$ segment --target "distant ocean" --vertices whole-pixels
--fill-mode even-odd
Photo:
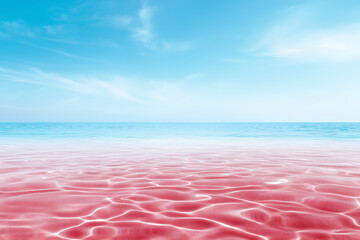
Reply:
[[[125,140],[148,139],[245,139],[279,139],[284,140],[288,139],[297,140],[324,140],[347,141],[360,141],[360,123],[0,123],[0,140],[19,139],[24,140],[31,139],[35,140],[60,139],[112,139]]]

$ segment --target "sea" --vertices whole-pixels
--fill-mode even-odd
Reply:
[[[120,140],[145,139],[219,139],[227,140],[244,139],[260,139],[305,140],[353,141],[356,142],[360,141],[360,123],[329,123],[325,122],[315,123],[300,122],[300,123],[228,123],[143,123],[138,123],[0,123],[0,140],[7,140],[11,139],[32,140],[61,139],[116,139]]]
[[[0,123],[0,240],[68,240],[73,239],[96,240],[238,240],[360,240],[360,123],[323,123]]]

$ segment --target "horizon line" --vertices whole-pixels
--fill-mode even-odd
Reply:
[[[0,121],[0,124],[21,123],[359,123],[360,125],[360,121],[214,121],[210,122],[202,121],[3,121],[5,122]]]

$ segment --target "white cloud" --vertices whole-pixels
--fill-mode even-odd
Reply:
[[[57,36],[53,37],[47,37],[41,36],[43,37],[39,37],[42,39],[54,42],[68,44],[81,44],[81,42],[75,40],[67,39],[58,38]]]
[[[245,62],[245,60],[241,58],[225,58],[221,59],[222,62],[235,63],[241,63]]]
[[[72,80],[72,79],[60,76],[53,73],[48,73],[40,70],[36,68],[30,68],[30,72],[28,76],[31,76],[36,79],[40,79],[43,80],[44,85],[45,84],[58,86],[68,90],[75,91],[91,93],[92,92],[91,88],[87,85],[83,83]]]
[[[193,48],[193,44],[189,43],[181,43],[176,42],[164,41],[162,45],[162,49],[165,51],[176,52],[180,52],[189,50]]]
[[[57,35],[66,33],[65,29],[63,25],[58,25],[36,26],[32,26],[23,20],[19,19],[14,21],[6,21],[0,22],[0,37],[21,37],[30,39],[34,40],[37,39],[44,39],[50,41],[69,44],[79,44],[79,42],[73,40],[67,39],[61,39]]]
[[[18,19],[19,20],[9,21],[4,21],[0,23],[0,30],[4,31],[3,32],[11,34],[14,34],[26,37],[33,37],[35,36],[35,32],[28,27],[25,21]]]
[[[202,78],[204,75],[205,74],[199,73],[195,73],[191,74],[185,77],[184,80],[186,81],[190,81]]]
[[[99,41],[95,41],[91,43],[91,45],[98,46],[108,47],[115,48],[119,48],[119,44],[116,43],[116,42],[109,40],[97,40]]]
[[[260,37],[251,50],[266,56],[304,61],[343,61],[360,59],[360,28],[360,23],[345,23],[336,26],[316,27],[316,18],[321,10],[321,6],[316,4],[297,5],[289,8],[284,11],[284,16],[281,21],[274,25]]]
[[[135,97],[125,90],[123,86],[118,86],[120,85],[113,82],[110,82],[96,79],[92,79],[91,82],[93,84],[113,95],[119,98],[131,101],[139,102],[143,102],[142,101]]]
[[[50,48],[39,46],[38,45],[27,42],[20,42],[22,43],[29,46],[40,49],[56,53],[60,55],[61,55],[72,58],[77,59],[89,61],[98,61],[94,59],[81,56],[66,52],[61,50]]]
[[[151,81],[146,85],[147,95],[149,97],[150,101],[154,100],[156,101],[165,103],[176,102],[176,104],[184,100],[189,98],[193,90],[192,85],[192,81],[203,78],[205,74],[201,73],[193,73],[186,76],[176,79],[172,79],[172,81]]]
[[[297,59],[307,61],[325,60],[342,61],[360,59],[360,24],[355,24],[331,29],[319,29],[305,32],[301,34],[290,34],[281,38],[268,43],[266,55],[282,58]]]
[[[119,27],[125,27],[129,26],[130,22],[131,24],[133,20],[131,17],[125,16],[114,16],[116,17],[112,17],[111,21],[114,26]]]
[[[149,87],[150,91],[148,93],[148,97],[153,100],[163,102],[170,102],[171,99],[173,101],[175,98],[177,102],[178,101],[184,97],[183,83],[182,82],[178,82],[158,81],[153,81],[155,82],[151,82]]]
[[[142,7],[138,12],[138,18],[140,22],[140,26],[134,28],[134,33],[133,35],[134,39],[145,44],[150,47],[154,47],[151,45],[153,45],[152,41],[154,37],[154,35],[152,31],[152,25],[151,21],[154,14],[154,9],[147,7]]]
[[[43,26],[43,27],[48,34],[54,35],[59,34],[64,32],[64,29],[62,25],[49,25],[47,26]]]
[[[152,50],[156,50],[170,52],[181,52],[189,50],[193,48],[193,44],[189,42],[175,41],[164,40],[159,37],[155,34],[153,23],[153,19],[155,12],[155,8],[144,5],[141,9],[139,9],[136,16],[117,16],[109,18],[110,22],[106,21],[110,26],[122,28],[129,30],[131,32],[131,36],[133,40],[141,44],[147,48]]]
[[[37,68],[28,67],[27,70],[14,70],[0,67],[0,80],[20,83],[37,85],[74,92],[85,95],[96,96],[107,98],[119,99],[132,102],[143,103],[159,102],[168,103],[169,101],[178,102],[180,98],[182,102],[185,98],[188,98],[192,90],[191,86],[192,82],[203,77],[204,73],[193,73],[179,78],[160,80],[126,78],[119,76],[92,77],[84,76],[73,76],[69,77],[41,70]]]
[[[155,11],[154,9],[146,6],[144,6],[139,10],[135,16],[129,16],[125,15],[106,17],[100,20],[105,22],[108,26],[119,28],[123,28],[130,31],[134,40],[141,43],[150,48],[156,48],[154,41],[153,43],[154,37],[152,19],[154,15]]]
[[[67,91],[82,93],[82,94],[107,96],[111,96],[118,99],[129,101],[138,102],[142,101],[131,94],[124,86],[124,78],[123,81],[119,81],[119,79],[105,80],[93,78],[83,77],[66,77],[52,73],[43,71],[39,69],[35,68],[31,68],[27,71],[15,71],[11,69],[4,68],[0,68],[0,80],[23,83],[47,86],[52,87],[63,89]]]
[[[19,73],[19,72],[9,69],[1,67],[0,68],[0,72],[5,73],[15,73],[13,74]]]

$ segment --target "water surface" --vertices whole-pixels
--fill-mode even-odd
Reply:
[[[318,239],[341,240],[360,240],[360,159],[359,124],[350,123],[231,123],[201,124],[197,123],[1,123],[0,131],[0,240],[67,240],[71,239],[100,240],[105,239],[116,240],[161,239],[186,240],[229,239],[254,240],[311,240]]]

